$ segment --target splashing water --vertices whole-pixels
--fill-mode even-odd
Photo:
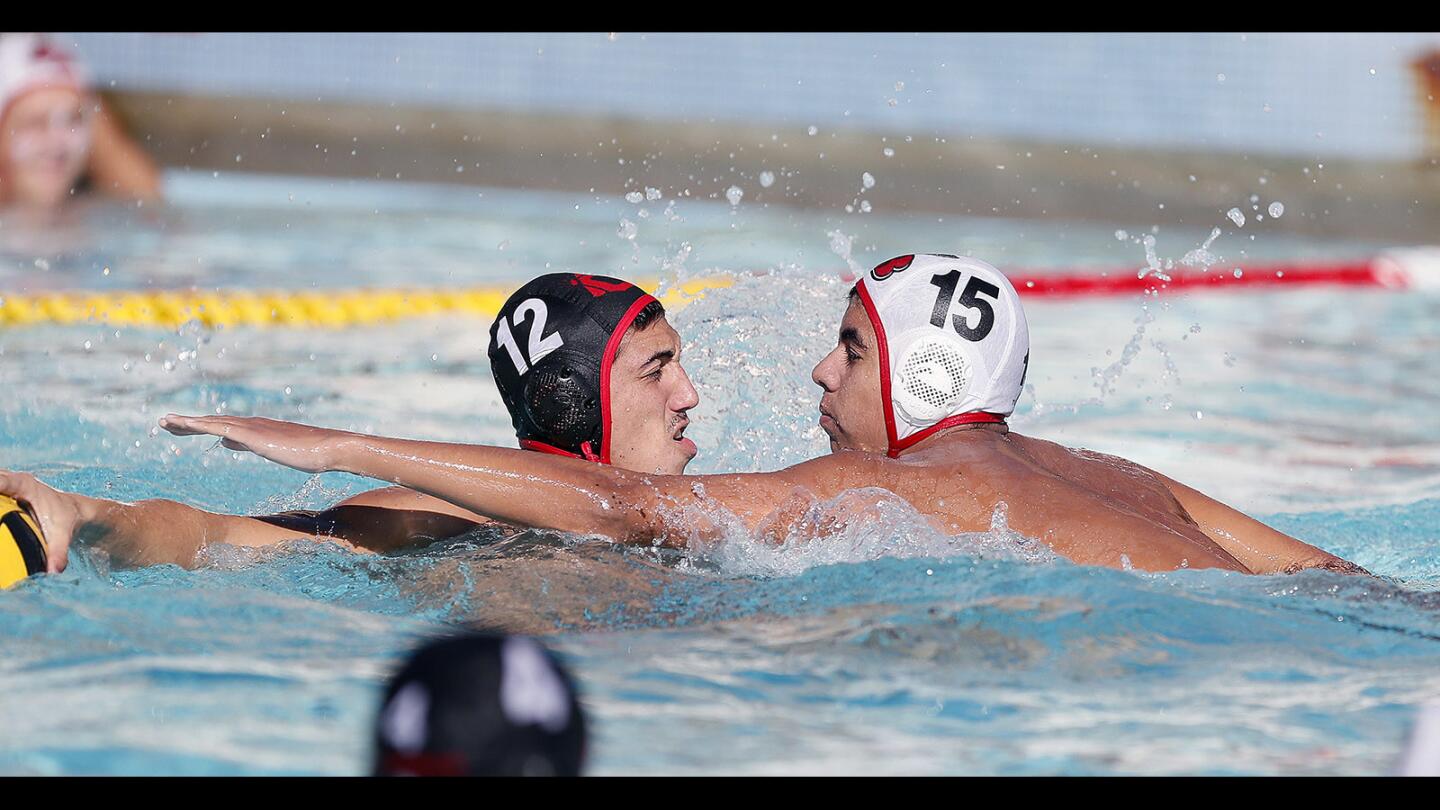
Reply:
[[[845,262],[852,275],[856,277],[862,276],[866,270],[852,256],[854,237],[846,234],[836,229],[826,232],[829,239],[829,247],[831,251]]]
[[[1172,264],[1168,259],[1162,264],[1156,252],[1157,241],[1153,235],[1147,234],[1142,237],[1141,242],[1145,251],[1146,266],[1138,271],[1137,276],[1141,278],[1151,275],[1162,281],[1170,281],[1171,279],[1165,272]]]
[[[1211,246],[1221,234],[1221,228],[1212,228],[1210,234],[1199,247],[1187,251],[1180,261],[1181,264],[1191,267],[1202,269],[1207,269],[1216,263],[1220,261],[1220,257],[1210,251]]]
[[[705,450],[690,466],[696,471],[773,470],[826,452],[825,436],[816,423],[817,389],[809,375],[823,353],[794,350],[798,346],[821,346],[833,340],[844,308],[848,285],[832,275],[817,277],[797,272],[794,276],[778,270],[761,275],[737,275],[730,290],[694,302],[672,316],[674,325],[684,338],[684,360],[702,401],[691,413],[692,425],[688,434]],[[784,336],[775,334],[776,323],[785,323]]]
[[[690,520],[708,521],[729,527],[717,543],[692,545],[698,566],[710,565],[726,576],[793,577],[815,567],[883,559],[945,559],[958,556],[976,559],[1004,559],[1035,563],[1056,559],[1048,548],[1011,530],[1006,523],[1004,505],[998,506],[989,532],[949,535],[936,529],[909,504],[883,489],[870,488],[850,491],[824,501],[802,496],[782,507],[780,519],[786,528],[778,534],[762,525],[759,538],[743,528],[739,520],[716,506],[707,507],[703,516],[688,514]]]

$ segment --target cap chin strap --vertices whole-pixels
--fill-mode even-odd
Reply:
[[[891,458],[895,458],[906,449],[945,429],[966,424],[1005,424],[1006,420],[1004,416],[982,411],[975,411],[948,417],[899,441],[892,442],[887,455]]]
[[[407,753],[392,751],[384,754],[382,768],[385,773],[406,776],[465,776],[468,772],[465,758],[458,753],[440,752],[429,752]]]
[[[587,441],[581,443],[580,447],[581,453],[573,453],[543,442],[527,439],[519,440],[520,449],[580,459],[597,463],[605,463],[598,454],[594,452],[591,442]]]

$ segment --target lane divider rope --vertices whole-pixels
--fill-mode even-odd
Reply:
[[[229,290],[84,291],[50,292],[31,295],[0,295],[0,328],[45,324],[71,325],[94,322],[118,326],[177,327],[194,320],[210,328],[225,326],[341,328],[379,324],[417,317],[453,314],[493,318],[514,288],[497,286],[444,289],[355,289],[292,291]],[[716,276],[673,285],[659,298],[668,308],[678,308],[708,291],[732,286],[733,278]],[[655,290],[657,280],[636,280],[638,286]]]
[[[70,291],[0,295],[0,328],[47,324],[103,323],[118,326],[177,327],[193,320],[209,328],[233,326],[339,328],[380,324],[409,318],[453,314],[493,318],[514,288],[507,286],[485,286],[468,288],[358,289],[291,291],[228,290]],[[1056,272],[1007,271],[1007,275],[1024,299],[1043,297],[1077,297],[1195,291],[1215,291],[1337,286],[1440,290],[1440,247],[1394,250],[1373,259],[1341,263],[1299,262],[1245,267],[1237,276],[1234,265],[1217,265],[1207,270],[1170,270],[1162,275],[1128,268],[1109,271]],[[667,308],[676,309],[712,290],[733,286],[734,279],[728,276],[711,276],[670,286],[660,297]],[[638,286],[655,290],[657,279],[637,279]]]

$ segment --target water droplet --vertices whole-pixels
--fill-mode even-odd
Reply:
[[[864,172],[862,175],[862,184],[864,189],[870,189],[874,187],[875,183],[875,178],[868,172]]]
[[[659,188],[647,187],[645,189],[645,199],[649,201],[654,201],[662,199],[663,196]]]
[[[814,136],[818,134],[818,127],[812,125],[807,128],[807,135]]]
[[[1194,418],[1197,420],[1203,420],[1203,411],[1198,410],[1194,412]]]
[[[759,178],[760,185],[764,188],[768,188],[772,186],[775,180],[775,176],[773,172],[767,170],[760,173]]]
[[[640,204],[644,199],[644,195],[638,191],[631,191],[625,195],[626,201],[633,204]]]
[[[1216,78],[1218,83],[1224,83],[1226,80],[1226,74],[1222,73],[1216,73]]]
[[[895,153],[893,148],[887,147],[882,150],[882,154],[886,157],[892,157]]]
[[[1245,217],[1238,207],[1233,207],[1226,212],[1226,216],[1239,227],[1243,227],[1245,223]]]
[[[1233,271],[1233,275],[1236,279],[1243,277],[1243,270],[1237,267]]]
[[[621,218],[617,234],[623,238],[629,240],[634,240],[638,232],[638,226],[633,222],[625,218]]]
[[[1284,212],[1284,206],[1282,202],[1275,201],[1270,204],[1267,209],[1269,214],[1272,218],[1278,218],[1282,216]]]
[[[1114,232],[1114,236],[1117,241],[1126,241],[1129,237],[1128,232],[1122,229],[1118,229]]]
[[[897,92],[903,91],[904,87],[904,81],[897,81],[894,86],[894,90]]]
[[[733,185],[725,191],[725,196],[732,206],[738,206],[744,195],[743,189],[735,185]]]

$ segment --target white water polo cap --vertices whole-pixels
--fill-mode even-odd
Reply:
[[[882,401],[887,404],[885,416],[891,457],[938,431],[955,425],[978,422],[1001,422],[1012,413],[1022,388],[1029,360],[1028,326],[1018,294],[1006,276],[988,263],[972,258],[938,254],[916,254],[897,257],[875,267],[856,284],[858,295],[874,329],[879,352]]]
[[[34,33],[0,33],[0,118],[21,97],[33,90],[51,87],[68,87],[84,94],[91,84],[87,72],[70,54],[41,35]]]

